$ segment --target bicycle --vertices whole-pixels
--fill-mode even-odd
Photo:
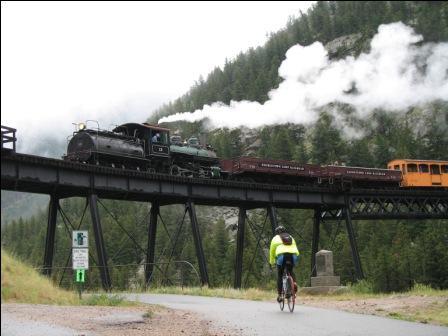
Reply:
[[[288,307],[291,313],[294,311],[296,294],[295,292],[294,285],[294,281],[292,277],[287,269],[286,264],[283,271],[282,282],[282,290],[280,295],[281,299],[279,302],[280,308],[282,312],[284,309],[285,304],[285,300],[287,301],[288,305]]]

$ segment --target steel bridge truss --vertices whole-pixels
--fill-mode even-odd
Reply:
[[[160,273],[163,280],[172,283],[168,276],[168,268],[176,253],[180,255],[185,245],[184,241],[179,242],[187,214],[189,218],[199,269],[199,278],[202,285],[210,285],[206,262],[194,202],[190,200],[184,204],[183,216],[171,234],[161,216],[159,202],[152,202],[150,210],[144,219],[148,224],[147,249],[143,248],[133,236],[120,224],[118,220],[95,194],[89,195],[86,199],[85,207],[79,223],[74,226],[60,206],[60,197],[56,194],[51,194],[49,203],[47,229],[43,268],[43,274],[50,276],[52,272],[52,268],[55,245],[55,231],[58,212],[61,217],[68,235],[74,230],[80,229],[88,207],[90,212],[96,248],[96,260],[91,253],[90,258],[99,270],[102,285],[105,290],[110,290],[112,286],[108,263],[121,251],[116,251],[113,257],[108,260],[103,234],[98,204],[100,204],[122,229],[126,235],[146,257],[145,266],[145,282],[148,286],[153,280],[155,266]],[[442,218],[448,218],[448,197],[427,195],[427,194],[403,196],[370,194],[344,194],[345,206],[337,208],[327,208],[323,206],[314,208],[314,219],[311,249],[311,273],[314,277],[316,273],[316,262],[314,257],[319,249],[320,228],[323,223],[329,221],[338,221],[337,232],[341,223],[345,222],[353,258],[356,277],[361,280],[364,276],[352,221],[363,219]],[[247,225],[257,241],[256,247],[247,271],[244,283],[245,288],[256,256],[260,251],[267,265],[269,261],[264,251],[269,249],[270,237],[274,236],[274,229],[278,225],[277,220],[276,209],[272,204],[266,208],[266,216],[262,225],[250,221],[247,215],[248,208],[240,207],[236,229],[236,246],[234,284],[235,289],[243,287],[243,263],[244,245]],[[155,246],[159,223],[161,223],[168,237],[168,241],[156,260]],[[60,284],[70,260],[71,253],[67,258],[65,267],[60,280]],[[295,228],[287,228],[294,235],[300,235]],[[270,234],[266,235],[268,218],[270,223]],[[163,258],[167,258],[167,262],[160,262]]]
[[[152,279],[155,266],[161,273],[163,279],[172,284],[172,282],[167,274],[169,265],[172,263],[187,262],[172,260],[176,249],[187,212],[189,214],[199,267],[200,272],[199,277],[202,285],[208,284],[209,282],[205,260],[194,203],[188,202],[185,206],[184,214],[182,219],[178,224],[175,230],[174,237],[169,233],[167,228],[160,215],[160,205],[157,203],[153,203],[149,212],[148,241],[147,249],[144,249],[133,235],[121,225],[119,221],[97,196],[94,193],[87,198],[83,213],[79,222],[77,225],[73,224],[63,210],[60,204],[60,198],[55,194],[51,194],[49,203],[47,228],[43,266],[41,270],[44,275],[51,276],[52,272],[55,247],[55,237],[58,213],[62,220],[67,234],[71,241],[71,230],[79,230],[82,226],[88,206],[90,211],[96,249],[96,259],[89,250],[89,258],[99,270],[103,289],[108,290],[112,290],[112,283],[108,263],[114,259],[120,252],[125,240],[132,240],[133,244],[146,256],[145,269],[145,281],[148,285]],[[107,214],[113,218],[115,222],[122,230],[126,235],[121,243],[122,247],[118,249],[110,259],[107,256],[106,248],[104,240],[98,204],[102,206]],[[155,248],[158,219],[160,219],[169,238],[168,243],[160,254],[159,258],[163,258],[170,247],[168,261],[160,263],[155,261]],[[61,284],[69,265],[71,258],[71,249],[62,272],[59,282]],[[160,265],[165,265],[164,270]],[[147,220],[148,214],[143,220]]]
[[[411,195],[402,194],[398,195],[390,194],[371,194],[367,192],[363,194],[348,194],[346,207],[350,210],[351,219],[441,219],[448,218],[448,196],[441,193],[435,196],[431,193],[409,194]],[[347,213],[339,209],[333,209],[325,212],[324,217],[328,219],[336,219],[345,217]]]

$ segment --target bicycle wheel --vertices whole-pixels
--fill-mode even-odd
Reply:
[[[292,312],[294,311],[295,303],[295,298],[294,285],[293,278],[290,276],[288,276],[287,287],[287,297],[288,307],[291,313]]]
[[[279,303],[281,311],[285,310],[284,309],[285,303],[285,299],[283,293],[281,296],[281,301]]]
[[[284,309],[285,303],[285,296],[287,288],[287,276],[285,272],[282,278],[282,289],[280,297],[281,297],[281,301],[279,303],[281,311],[285,310]]]

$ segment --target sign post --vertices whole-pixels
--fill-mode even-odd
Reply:
[[[88,241],[88,231],[73,231],[72,240],[72,256],[73,268],[75,276],[75,281],[78,286],[79,297],[81,300],[82,288],[85,281],[86,271],[89,267]]]

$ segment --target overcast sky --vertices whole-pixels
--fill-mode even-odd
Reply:
[[[200,75],[206,76],[215,66],[222,66],[226,58],[232,59],[240,52],[263,44],[267,39],[267,34],[283,28],[289,17],[299,15],[300,11],[306,12],[312,2],[221,2],[215,3],[193,2],[74,2],[66,3],[44,2],[1,2],[1,124],[17,128],[22,135],[39,125],[57,125],[60,131],[72,130],[72,123],[96,118],[105,123],[119,123],[129,121],[144,121],[157,106],[186,92]],[[102,125],[104,129],[111,124]]]

